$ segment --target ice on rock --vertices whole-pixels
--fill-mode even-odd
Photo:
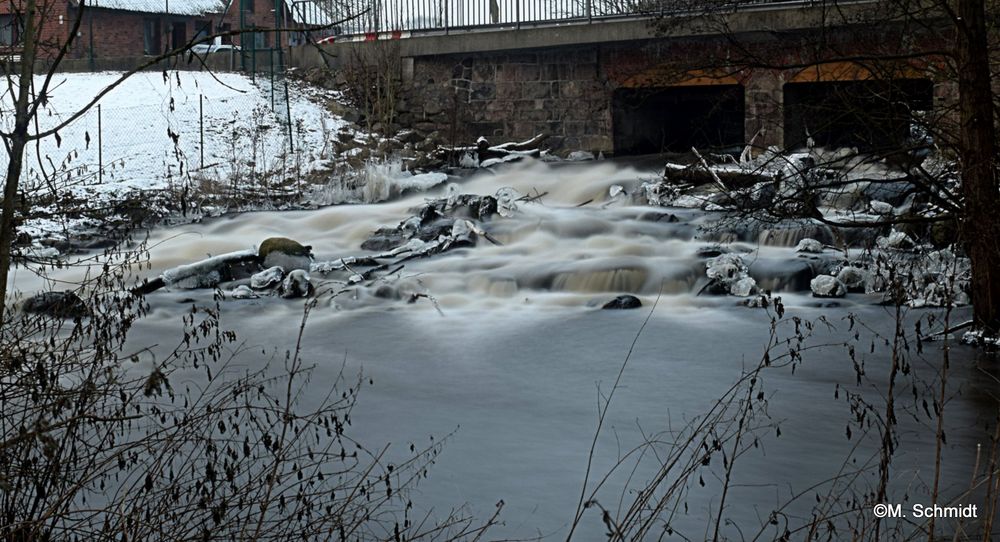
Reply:
[[[734,282],[730,286],[730,294],[735,296],[744,297],[750,296],[756,288],[756,281],[752,277],[746,276]]]
[[[592,152],[578,150],[570,153],[567,157],[567,161],[586,161],[595,160],[595,156]]]
[[[280,283],[285,274],[285,270],[280,266],[274,266],[251,276],[250,281],[250,286],[252,289],[259,290],[271,288]]]
[[[696,209],[701,208],[706,202],[706,199],[685,194],[677,197],[669,204],[675,207],[688,208]]]
[[[811,238],[801,239],[796,247],[796,252],[809,253],[823,253],[824,248],[821,242]]]
[[[452,239],[455,241],[471,242],[475,227],[470,221],[463,219],[456,219],[452,227]]]
[[[255,299],[259,297],[250,287],[244,284],[237,287],[230,292],[230,297],[234,299]]]
[[[894,206],[888,203],[881,201],[873,200],[868,204],[873,213],[880,215],[892,215],[894,212]]]
[[[751,295],[756,289],[756,281],[747,274],[748,270],[741,255],[726,253],[706,261],[706,274],[709,279],[725,288],[725,292],[735,296],[745,297]]]
[[[718,280],[738,280],[746,270],[742,257],[736,254],[723,254],[712,259],[708,260],[706,273],[708,278]]]
[[[880,248],[885,249],[892,248],[899,249],[914,245],[912,241],[906,233],[894,229],[888,236],[880,237],[876,240],[876,245]]]
[[[865,291],[868,281],[868,277],[866,272],[856,267],[850,266],[845,266],[837,273],[836,278],[850,291]]]
[[[178,266],[164,271],[161,276],[166,285],[179,288],[186,289],[213,287],[219,284],[223,278],[220,270],[234,263],[245,261],[256,256],[256,250],[243,250],[224,254],[208,258],[199,262]]]
[[[829,275],[819,275],[811,280],[810,287],[814,297],[837,298],[845,296],[847,292],[847,287],[836,277]]]
[[[511,187],[505,187],[498,190],[495,195],[497,202],[497,213],[503,217],[512,217],[518,210],[517,200],[523,196],[515,189]]]
[[[463,168],[469,168],[471,169],[478,168],[480,164],[473,154],[469,152],[463,152],[459,159],[459,166]]]
[[[299,269],[291,272],[287,275],[281,285],[281,297],[286,298],[307,297],[312,294],[313,290],[309,274],[303,270]]]

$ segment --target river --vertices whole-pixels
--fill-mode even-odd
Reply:
[[[607,162],[570,165],[516,164],[455,181],[461,193],[490,194],[505,186],[540,199],[519,204],[514,217],[496,217],[484,226],[502,245],[487,243],[405,263],[400,279],[368,288],[355,288],[333,299],[323,296],[307,322],[304,358],[318,366],[311,382],[319,398],[345,362],[349,372],[361,370],[375,382],[363,390],[353,418],[353,436],[375,449],[388,443],[402,456],[409,444],[452,433],[428,476],[410,495],[418,509],[442,516],[458,505],[485,519],[503,499],[502,524],[490,536],[565,538],[579,499],[602,392],[608,393],[637,334],[636,346],[626,366],[597,445],[591,482],[612,467],[618,455],[652,434],[675,428],[705,411],[744,373],[758,364],[769,335],[770,312],[741,306],[737,297],[697,295],[704,278],[704,260],[695,253],[714,235],[699,229],[714,217],[698,210],[642,207],[629,201],[609,201],[609,188],[617,184],[630,193],[657,171],[649,164]],[[809,350],[796,368],[776,368],[762,373],[772,427],[760,430],[760,447],[738,458],[722,530],[731,537],[751,536],[774,509],[814,484],[821,484],[786,510],[797,523],[805,519],[843,464],[872,465],[876,435],[844,434],[852,419],[845,389],[877,402],[889,373],[889,348],[870,333],[892,333],[893,309],[877,305],[878,296],[854,294],[832,303],[811,297],[801,281],[788,278],[806,267],[826,264],[802,258],[792,247],[801,235],[794,231],[783,236],[736,234],[741,246],[784,300],[787,317],[828,320],[807,344],[856,343],[866,374],[860,383],[843,345]],[[245,213],[151,232],[151,274],[214,254],[250,248],[269,236],[287,236],[312,246],[318,262],[364,253],[358,246],[379,226],[395,226],[427,198],[448,193],[445,185],[426,193],[410,194],[384,203],[332,206],[310,211]],[[952,499],[968,488],[978,444],[989,444],[983,430],[998,387],[977,368],[973,349],[958,346],[952,353],[942,494]],[[912,351],[899,408],[899,445],[891,475],[893,498],[925,503],[933,470],[933,423],[909,394],[911,382],[932,381],[941,363],[940,343],[930,343],[922,356]],[[304,302],[266,297],[223,301],[222,321],[256,352],[292,348]],[[161,343],[178,329],[179,316],[193,302],[211,304],[211,291],[161,291],[147,296],[153,311],[132,330],[134,344]],[[720,464],[693,479],[685,507],[670,525],[691,539],[703,539],[721,494]],[[630,485],[619,474],[597,495],[602,505],[614,511],[624,488],[635,489],[651,467],[643,463]],[[605,539],[600,513],[589,509],[575,535],[580,541]],[[622,293],[635,293],[644,303],[638,310],[599,311],[600,304]],[[859,493],[871,490],[875,479],[871,469],[851,486]],[[36,285],[22,274],[18,286],[28,291]],[[909,323],[929,312],[915,309],[907,315]],[[243,362],[251,367],[260,361],[251,352]],[[850,314],[867,325],[850,328]],[[427,294],[407,304],[410,293]]]

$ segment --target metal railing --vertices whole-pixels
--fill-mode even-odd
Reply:
[[[293,20],[307,28],[329,25],[338,20],[351,19],[347,22],[312,32],[312,38],[367,35],[370,40],[377,34],[435,31],[467,30],[478,28],[518,28],[524,25],[588,22],[612,18],[647,17],[667,14],[698,13],[734,10],[744,7],[786,2],[789,0],[290,0]]]

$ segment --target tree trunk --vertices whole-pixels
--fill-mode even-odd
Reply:
[[[962,181],[965,208],[963,217],[962,232],[972,264],[972,298],[974,317],[977,327],[992,333],[1000,331],[1000,214],[996,209],[999,196],[995,164],[996,142],[987,41],[984,0],[958,0],[958,12],[960,19],[957,30],[958,83],[960,102]]]
[[[27,0],[23,16],[24,20],[23,46],[15,106],[15,119],[14,128],[8,149],[9,153],[9,162],[4,186],[2,208],[0,219],[0,328],[6,321],[6,307],[9,272],[12,260],[11,251],[15,232],[13,218],[16,197],[22,169],[24,151],[27,141],[27,132],[31,115],[31,105],[30,94],[37,48],[37,0]]]

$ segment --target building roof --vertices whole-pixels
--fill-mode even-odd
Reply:
[[[86,0],[87,7],[148,13],[197,16],[209,14],[225,13],[228,4],[227,0]]]

